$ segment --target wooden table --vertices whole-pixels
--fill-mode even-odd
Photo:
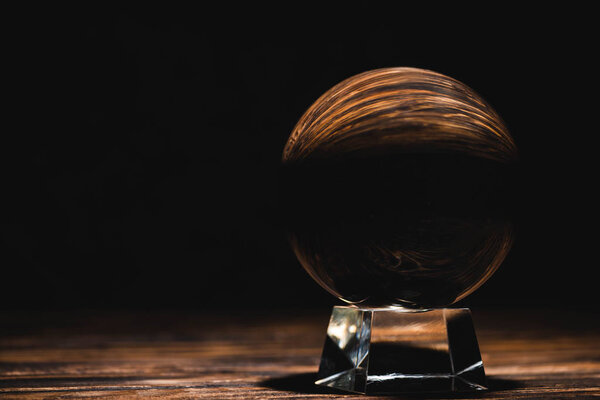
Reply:
[[[358,395],[342,395],[313,385],[328,318],[328,311],[301,312],[289,310],[256,314],[235,315],[224,311],[209,315],[205,312],[147,312],[125,313],[104,312],[36,314],[24,313],[2,313],[0,325],[0,399],[99,398],[246,399],[365,398]],[[600,328],[598,314],[571,309],[551,310],[473,310],[490,389],[486,393],[405,395],[398,398],[474,398],[478,399],[589,398],[600,396]]]

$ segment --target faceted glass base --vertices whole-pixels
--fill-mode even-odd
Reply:
[[[379,309],[335,306],[329,324],[316,384],[356,393],[371,394],[410,392],[441,392],[485,390],[485,374],[469,309],[434,309],[426,311],[418,311],[399,308]]]

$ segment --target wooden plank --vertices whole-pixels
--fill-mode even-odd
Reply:
[[[42,315],[2,315],[0,344],[0,397],[8,399],[33,399],[94,397],[107,398],[153,398],[182,399],[191,398],[246,399],[250,398],[273,399],[335,398],[341,395],[313,385],[328,317],[325,311],[292,315],[274,312],[257,316],[207,315],[202,313],[140,314],[123,313]],[[489,392],[459,397],[483,399],[585,398],[600,396],[600,337],[597,315],[587,312],[539,310],[512,311],[474,310],[474,316],[490,388]],[[420,399],[446,397],[438,395],[417,395]],[[344,395],[349,399],[364,397]]]

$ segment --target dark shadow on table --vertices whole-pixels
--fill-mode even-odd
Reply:
[[[352,394],[331,388],[315,385],[317,373],[303,373],[268,379],[260,382],[261,386],[270,388],[276,390],[294,392],[301,394]],[[487,377],[488,390],[480,392],[422,393],[408,393],[405,395],[385,395],[402,399],[402,398],[429,399],[441,398],[446,399],[455,399],[479,397],[491,392],[509,390],[524,387],[523,383],[515,380],[510,380],[491,377]]]

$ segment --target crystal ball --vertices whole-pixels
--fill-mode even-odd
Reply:
[[[441,307],[457,302],[477,289],[495,272],[505,258],[513,242],[512,199],[517,150],[514,141],[500,117],[486,101],[463,83],[436,72],[414,68],[387,68],[365,72],[349,78],[327,91],[308,109],[295,126],[284,148],[282,162],[281,196],[285,224],[291,246],[301,265],[316,282],[336,297],[348,303],[364,306],[401,306],[411,308]]]

